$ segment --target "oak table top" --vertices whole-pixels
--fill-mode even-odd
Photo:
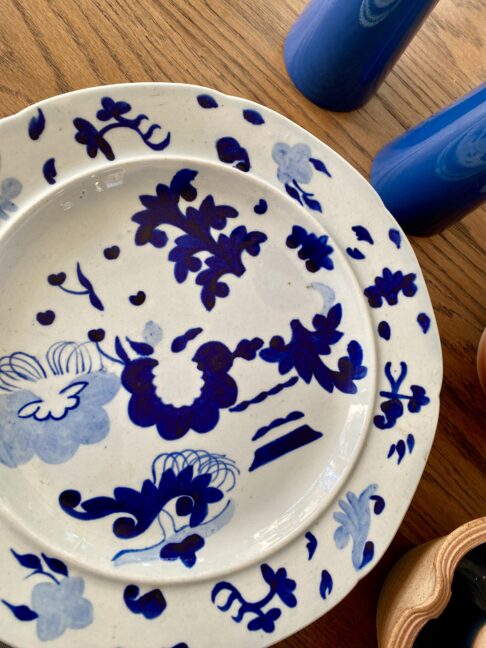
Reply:
[[[378,93],[365,108],[349,113],[333,113],[317,108],[297,92],[286,75],[282,52],[284,38],[306,0],[82,0],[0,0],[0,119],[48,96],[95,85],[139,81],[173,81],[205,85],[254,100],[282,113],[334,148],[368,178],[373,156],[389,140],[486,80],[486,6],[482,0],[441,0]],[[476,347],[486,322],[486,212],[483,207],[443,234],[411,240],[427,281],[442,340],[444,367],[441,413],[436,438],[429,461],[410,508],[392,544],[381,561],[338,606],[314,624],[278,645],[282,648],[370,648],[376,645],[375,618],[377,598],[386,574],[397,559],[411,547],[447,533],[467,521],[486,514],[486,396],[480,391],[475,362]]]

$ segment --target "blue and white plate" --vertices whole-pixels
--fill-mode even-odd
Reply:
[[[268,646],[316,619],[338,603],[385,552],[409,504],[432,444],[438,413],[442,366],[438,334],[426,286],[411,247],[368,183],[331,149],[288,120],[264,107],[199,87],[164,84],[136,84],[84,90],[45,101],[0,122],[0,566],[0,639],[15,647],[32,648],[48,644],[78,648],[196,648]]]

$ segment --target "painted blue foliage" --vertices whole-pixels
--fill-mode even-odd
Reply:
[[[216,584],[211,593],[212,602],[216,604],[219,609],[225,612],[229,610],[234,602],[238,603],[239,607],[237,612],[232,618],[236,623],[240,623],[247,614],[253,616],[246,625],[249,631],[262,631],[266,633],[274,633],[276,621],[280,618],[282,611],[278,606],[265,609],[277,596],[284,605],[290,608],[297,607],[297,600],[294,592],[296,588],[296,582],[288,577],[286,568],[280,568],[275,571],[267,564],[262,564],[260,568],[262,576],[268,587],[268,592],[262,599],[252,602],[246,600],[234,584],[226,581],[222,581]],[[224,592],[227,596],[224,603],[218,605],[216,602],[219,595]]]
[[[54,640],[60,637],[69,629],[79,630],[85,628],[93,622],[93,606],[83,595],[85,586],[83,578],[77,577],[70,577],[67,566],[59,559],[48,557],[42,553],[40,558],[34,554],[20,554],[11,549],[12,554],[21,566],[31,571],[27,578],[35,575],[43,577],[43,582],[37,583],[32,590],[30,607],[26,605],[14,605],[2,598],[2,602],[19,621],[25,622],[36,621],[36,630],[39,640],[44,641]]]
[[[262,198],[259,201],[254,207],[254,212],[259,215],[262,215],[266,213],[268,209],[268,205],[266,200]]]
[[[359,570],[366,566],[372,559],[374,555],[374,545],[368,538],[371,521],[370,505],[373,501],[373,512],[377,515],[381,514],[385,507],[385,503],[382,497],[375,494],[378,489],[377,484],[371,484],[358,496],[351,492],[347,492],[345,500],[339,500],[340,511],[334,513],[333,517],[339,524],[334,534],[334,540],[338,549],[344,549],[351,538],[353,544],[352,553],[352,562],[355,569]]]
[[[181,352],[186,348],[187,344],[198,336],[204,329],[197,327],[190,329],[182,335],[175,338],[172,343],[171,347],[171,351],[175,353]]]
[[[45,179],[47,183],[52,185],[56,183],[57,172],[54,158],[50,158],[43,164],[43,174]]]
[[[305,424],[257,449],[254,454],[254,458],[249,470],[251,472],[283,456],[319,439],[324,435],[320,432],[315,430],[308,425]]]
[[[416,277],[416,273],[411,273],[404,275],[400,270],[393,272],[388,268],[384,268],[381,276],[376,277],[373,285],[366,288],[364,293],[368,300],[369,304],[372,308],[378,308],[382,306],[385,300],[390,306],[398,304],[398,298],[400,293],[407,297],[413,297],[417,291],[417,287],[415,283]]]
[[[407,436],[405,442],[402,438],[395,443],[391,444],[389,450],[387,458],[392,458],[396,453],[397,457],[397,466],[401,463],[407,452],[411,454],[415,445],[415,439],[413,434],[409,433]]]
[[[332,593],[333,587],[333,580],[331,574],[326,570],[321,571],[320,593],[323,600],[326,600],[328,596]]]
[[[356,260],[362,260],[366,258],[364,254],[357,248],[346,247],[346,253],[352,258]]]
[[[166,608],[167,604],[164,596],[160,589],[154,589],[140,596],[140,588],[135,585],[128,585],[124,591],[123,598],[127,607],[133,614],[142,615],[145,619],[150,620],[160,617]]]
[[[217,108],[218,104],[216,100],[211,95],[207,94],[201,94],[196,97],[198,98],[197,99],[198,103],[202,108],[207,109]]]
[[[284,186],[288,194],[300,204],[305,206],[314,211],[322,212],[322,208],[320,202],[314,198],[314,194],[310,192],[306,192],[301,185],[309,183],[312,178],[314,169],[330,177],[332,177],[326,166],[321,160],[311,157],[311,148],[306,144],[297,144],[290,146],[285,143],[280,142],[275,144],[272,151],[272,155],[274,162],[278,165],[277,170],[277,177]]]
[[[123,549],[112,558],[118,564],[137,561],[158,559],[172,561],[180,560],[183,565],[190,568],[196,563],[196,554],[205,544],[203,537],[212,534],[229,521],[226,514],[231,504],[226,494],[234,488],[239,471],[233,461],[223,455],[211,454],[203,450],[185,450],[180,452],[160,454],[153,462],[151,479],[146,479],[139,490],[123,486],[114,488],[113,497],[99,496],[83,501],[80,492],[76,490],[64,490],[59,497],[60,506],[64,512],[74,518],[85,521],[97,520],[112,515],[118,515],[112,526],[113,534],[120,540],[130,540],[141,536],[157,522],[162,534],[162,539],[154,545],[148,547]]]
[[[367,374],[367,369],[363,364],[363,355],[361,347],[357,341],[351,341],[347,348],[347,355],[339,358],[337,370],[330,369],[323,361],[322,356],[331,354],[331,347],[337,343],[342,337],[343,333],[337,330],[342,318],[342,308],[339,303],[331,308],[326,316],[318,314],[314,316],[312,323],[315,330],[309,330],[304,327],[299,320],[292,320],[290,324],[292,335],[287,344],[281,336],[275,336],[270,340],[270,345],[260,351],[260,357],[267,362],[278,363],[279,373],[283,375],[294,369],[303,381],[309,384],[314,377],[322,388],[331,393],[335,388],[345,393],[357,393],[355,381],[364,378]]]
[[[245,120],[254,125],[261,125],[265,123],[265,121],[261,114],[257,111],[253,109],[243,109],[243,116]]]
[[[315,536],[312,532],[308,532],[304,535],[307,540],[307,542],[306,546],[308,553],[308,561],[312,560],[313,557],[317,548],[318,544],[317,538]]]
[[[299,411],[294,411],[289,413],[286,417],[276,418],[269,424],[258,429],[252,438],[253,442],[264,436],[270,431],[287,423],[293,421],[298,420],[304,417],[304,413]]]
[[[157,248],[164,248],[169,240],[167,234],[158,228],[162,225],[170,225],[181,230],[183,234],[175,239],[175,244],[169,254],[169,260],[174,263],[174,275],[178,283],[184,283],[190,273],[196,273],[196,284],[201,286],[201,300],[208,312],[213,309],[217,298],[226,298],[229,294],[229,286],[220,279],[229,274],[240,277],[246,272],[242,259],[244,252],[255,258],[260,252],[260,245],[267,240],[267,236],[259,231],[248,232],[245,226],[237,226],[229,235],[222,233],[216,238],[212,230],[220,231],[226,227],[228,220],[238,217],[238,211],[229,205],[216,205],[212,195],[206,196],[198,208],[188,207],[185,214],[180,210],[179,199],[194,200],[198,193],[191,183],[196,177],[198,172],[184,169],[175,174],[170,185],[157,184],[156,195],[140,195],[140,200],[145,209],[135,214],[131,219],[139,225],[135,238],[136,245],[141,246],[151,244]],[[199,258],[199,254],[205,254],[204,261]]]
[[[56,316],[55,312],[49,309],[49,310],[37,313],[36,319],[39,324],[43,326],[50,326],[55,320]]]
[[[384,430],[393,428],[398,420],[404,413],[403,401],[407,401],[407,408],[410,413],[416,413],[420,412],[422,407],[426,406],[430,401],[425,389],[421,386],[417,385],[411,385],[409,393],[401,393],[402,385],[407,375],[408,370],[406,362],[400,362],[400,371],[397,379],[392,375],[392,362],[387,362],[384,369],[385,375],[390,385],[390,391],[384,390],[380,391],[380,397],[387,399],[379,405],[383,414],[374,416],[374,424],[379,428]]]
[[[361,225],[356,225],[351,228],[355,234],[358,241],[363,241],[367,242],[371,245],[373,245],[374,241],[368,229]]]
[[[384,320],[379,322],[378,327],[378,333],[382,339],[389,341],[391,337],[391,328],[388,322]]]
[[[0,220],[9,220],[9,212],[16,212],[18,209],[17,204],[12,201],[19,196],[22,191],[23,185],[19,180],[13,177],[5,178],[0,186]]]
[[[430,317],[425,313],[421,312],[417,317],[417,321],[423,332],[425,334],[427,333],[430,327],[431,323]]]
[[[235,360],[240,359],[248,361],[254,360],[258,351],[264,345],[262,340],[256,338],[252,340],[241,340],[234,351],[219,341],[206,342],[199,347],[191,360],[200,373],[203,385],[199,394],[190,405],[176,406],[163,400],[163,394],[158,393],[155,383],[155,371],[160,362],[152,357],[141,357],[131,360],[126,357],[122,359],[125,364],[122,374],[122,385],[131,394],[128,412],[131,421],[141,427],[156,426],[158,432],[162,438],[169,440],[181,438],[190,430],[200,433],[205,433],[214,429],[219,421],[220,410],[229,408],[235,404],[238,393],[237,383],[230,373]]]
[[[401,245],[401,236],[400,231],[394,228],[390,228],[388,234],[389,238],[396,247],[398,249],[400,249]]]
[[[251,167],[249,156],[247,150],[239,144],[239,142],[234,138],[229,136],[218,139],[216,143],[216,148],[219,159],[223,162],[231,165],[244,172],[248,172]]]
[[[76,271],[77,279],[82,289],[72,289],[66,288],[64,284],[67,278],[66,272],[61,272],[50,274],[47,279],[48,282],[51,286],[56,287],[68,294],[78,296],[87,296],[92,306],[97,310],[104,311],[104,306],[97,294],[91,282],[84,273],[79,262],[76,264]]]
[[[28,131],[29,136],[31,140],[35,141],[39,139],[44,131],[45,130],[46,122],[44,114],[41,108],[37,108],[37,114],[32,116],[29,122]]]
[[[308,271],[314,273],[323,268],[331,271],[334,267],[331,255],[334,251],[333,247],[327,243],[329,238],[326,234],[319,237],[313,233],[308,233],[302,226],[294,225],[292,229],[292,233],[286,238],[286,245],[291,249],[295,249],[300,248],[298,255],[299,258],[306,261],[305,265]]]
[[[134,131],[151,150],[162,151],[169,145],[171,136],[170,131],[162,141],[156,142],[152,140],[155,131],[161,128],[158,124],[153,124],[144,132],[141,128],[142,123],[149,118],[145,115],[141,114],[133,118],[129,118],[125,115],[132,110],[131,105],[124,101],[116,101],[109,97],[102,97],[101,106],[96,115],[97,119],[102,122],[110,122],[101,128],[82,118],[76,118],[72,121],[76,129],[75,140],[86,147],[86,151],[89,157],[95,158],[100,151],[110,162],[116,158],[111,146],[106,137],[109,131],[122,128]]]
[[[268,398],[278,394],[285,389],[293,387],[298,382],[299,378],[295,376],[282,383],[276,385],[269,390],[264,390],[259,393],[252,399],[243,401],[229,410],[232,413],[244,411],[249,407],[255,404],[259,404]]]
[[[109,431],[109,418],[104,408],[116,395],[120,387],[120,379],[115,375],[104,370],[100,355],[95,346],[88,343],[79,345],[69,341],[52,344],[42,360],[20,351],[0,359],[0,463],[11,468],[24,464],[36,455],[43,461],[50,464],[62,463],[70,459],[77,451],[80,445],[97,443],[106,437]],[[56,388],[45,390],[48,382],[56,382]]]

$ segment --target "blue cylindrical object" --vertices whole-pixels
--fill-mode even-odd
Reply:
[[[406,232],[413,235],[427,235],[439,232],[486,201],[486,85],[485,83],[461,99],[404,134],[387,145],[377,154],[372,167],[371,182],[387,207]]]
[[[285,45],[285,61],[289,75],[296,86],[307,98],[322,107],[339,111],[348,111],[363,105],[376,90],[438,0],[312,0],[288,33]]]

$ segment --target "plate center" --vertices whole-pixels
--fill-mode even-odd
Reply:
[[[87,567],[123,577],[173,582],[213,577],[261,560],[307,529],[328,504],[353,467],[366,436],[376,376],[373,335],[359,285],[341,251],[317,221],[290,198],[243,172],[194,160],[169,159],[129,163],[74,180],[31,209],[1,239],[0,444],[1,501],[3,512],[59,555],[83,562]]]

